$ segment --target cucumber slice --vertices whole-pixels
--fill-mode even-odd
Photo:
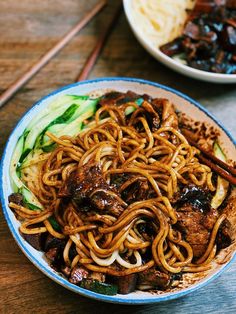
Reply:
[[[100,98],[92,99],[88,96],[64,95],[59,99],[53,102],[44,110],[42,114],[33,119],[29,125],[26,130],[28,132],[27,136],[25,140],[24,149],[22,154],[21,163],[34,147],[39,148],[46,143],[44,141],[48,139],[44,137],[46,131],[53,127],[54,131],[58,132],[59,128],[63,130],[65,126],[78,117],[84,112],[93,108],[94,112],[99,99]],[[55,125],[61,125],[61,127],[55,127]],[[53,133],[56,135],[58,133]]]
[[[89,99],[89,96],[85,95],[79,96],[81,95],[61,95],[63,96],[59,96],[53,100],[50,104],[33,119],[28,126],[27,129],[31,130],[41,119],[47,117],[47,115],[56,110],[61,108],[61,109],[65,108],[65,109],[73,102],[79,105],[81,105],[85,100]]]
[[[212,197],[211,206],[212,208],[217,209],[223,202],[227,195],[229,186],[229,182],[221,177],[219,175],[217,178],[217,183],[216,192],[213,198]],[[225,162],[226,161],[226,157],[217,141],[215,142],[213,146],[214,155],[221,160]]]
[[[81,287],[95,292],[98,293],[106,295],[113,295],[117,294],[118,288],[116,285],[103,283],[97,280],[91,279],[83,279],[80,285]]]
[[[129,107],[127,107],[125,111],[125,115],[129,115],[130,114],[134,111],[135,111],[135,108],[131,106]],[[144,100],[142,99],[144,98],[139,98],[134,102],[139,106],[141,106]]]
[[[59,233],[61,231],[61,227],[60,226],[56,220],[54,216],[49,217],[48,219],[54,230],[58,231]]]
[[[10,175],[14,192],[18,192],[18,189],[22,187],[23,185],[23,184],[19,178],[21,176],[20,174],[19,163],[20,157],[21,157],[24,145],[24,133],[18,140],[13,154],[10,166]]]
[[[23,200],[26,206],[30,209],[35,210],[42,209],[42,206],[38,200],[34,195],[27,187],[23,186],[19,191],[23,196]]]

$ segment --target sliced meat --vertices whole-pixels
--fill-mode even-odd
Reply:
[[[94,165],[86,164],[78,169],[77,173],[71,175],[59,192],[59,197],[70,197],[77,208],[79,210],[81,204],[85,203],[89,203],[93,209],[109,213],[111,213],[116,216],[119,216],[124,209],[119,199],[119,195],[115,188],[111,186],[107,183],[103,177],[100,167],[98,165]]]
[[[208,190],[205,190],[199,187],[192,184],[189,185],[184,187],[180,194],[180,196],[177,202],[179,205],[187,203],[198,209],[203,212],[209,210],[210,206],[210,202],[212,197]]]
[[[161,126],[164,127],[173,127],[173,128],[178,130],[178,118],[173,105],[169,100],[165,99],[162,100],[163,106],[162,121]]]
[[[171,42],[164,45],[160,47],[160,50],[165,54],[170,57],[171,57],[181,52],[182,44],[182,37],[178,37],[180,38],[177,38]]]
[[[81,283],[84,278],[88,278],[89,272],[84,268],[79,266],[75,266],[72,270],[70,276],[69,281],[74,284],[78,284]]]
[[[141,107],[144,108],[145,112],[145,115],[147,119],[150,129],[151,127],[152,132],[154,132],[159,129],[160,125],[160,118],[158,112],[154,110],[154,107],[148,101],[144,101]]]
[[[46,239],[44,246],[45,255],[49,260],[51,263],[51,267],[58,271],[62,271],[61,270],[64,265],[64,261],[63,254],[64,248],[66,244],[66,240],[60,239],[58,239],[49,234]]]
[[[22,233],[22,237],[33,247],[37,250],[42,251],[44,248],[45,235],[44,233],[30,234],[26,234]]]
[[[63,249],[66,243],[66,241],[64,240],[53,237],[51,234],[48,234],[45,241],[44,248],[43,248],[46,253],[49,249],[54,248],[56,247],[61,249],[62,247]]]
[[[127,294],[132,292],[135,291],[137,281],[138,277],[138,275],[136,274],[130,274],[130,275],[119,277],[117,279],[118,293],[123,294]]]
[[[113,92],[106,93],[102,98],[100,102],[101,107],[102,106],[107,105],[121,105],[125,103],[134,101],[139,98],[142,97],[137,94],[131,91],[127,91],[126,93],[116,92],[118,91],[111,91]]]
[[[48,261],[55,262],[58,256],[59,252],[59,248],[57,247],[52,247],[54,248],[50,248],[45,254],[45,256],[50,260]]]
[[[170,286],[171,282],[171,276],[168,274],[160,272],[157,268],[153,267],[154,268],[151,268],[142,272],[138,273],[138,288],[142,290],[150,289],[151,288],[156,289],[165,290]]]
[[[123,192],[122,194],[122,198],[129,204],[134,203],[132,202],[144,200],[150,198],[150,194],[152,191],[152,189],[150,188],[148,183],[147,180],[138,180],[128,186]]]
[[[227,228],[228,226],[230,236],[233,241],[235,241],[236,229],[236,193],[236,189],[234,188],[229,196],[227,200],[226,206],[223,208],[222,213],[225,214],[229,223],[227,223]]]
[[[9,195],[8,199],[9,203],[11,202],[21,206],[23,206],[23,195],[20,193],[11,193],[13,194]]]
[[[61,272],[68,278],[70,276],[71,272],[71,268],[65,265],[61,267]]]
[[[198,258],[202,256],[206,250],[210,237],[211,232],[218,217],[218,212],[212,208],[208,212],[204,213],[197,208],[195,208],[190,204],[185,204],[180,208],[179,208],[177,213],[178,221],[176,227],[180,229],[184,236],[187,242],[192,246],[194,258]]]
[[[183,34],[191,38],[192,39],[198,40],[200,36],[200,27],[201,26],[197,25],[191,21],[190,21],[186,24]]]
[[[217,245],[217,249],[220,250],[229,246],[232,242],[232,228],[230,223],[226,218],[222,224],[219,229],[216,240]]]

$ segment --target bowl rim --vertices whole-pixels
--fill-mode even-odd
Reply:
[[[234,252],[230,261],[225,264],[216,272],[202,281],[182,290],[166,295],[156,295],[156,298],[146,298],[125,299],[121,297],[104,295],[88,290],[79,287],[71,283],[66,279],[60,275],[51,268],[47,269],[27,248],[22,237],[20,235],[19,231],[16,231],[11,218],[8,213],[7,201],[4,197],[4,173],[6,172],[4,169],[4,161],[9,157],[7,152],[10,141],[16,132],[22,121],[24,119],[33,112],[35,108],[44,102],[48,98],[61,92],[76,86],[85,85],[101,82],[108,82],[115,81],[130,82],[153,86],[173,93],[183,98],[202,111],[219,126],[228,137],[234,146],[236,142],[230,134],[220,122],[210,114],[208,110],[204,108],[197,102],[188,96],[170,87],[146,80],[126,77],[104,77],[70,84],[56,90],[43,97],[25,112],[12,131],[6,143],[2,157],[0,167],[0,198],[5,219],[12,234],[17,244],[29,260],[42,272],[51,279],[66,288],[83,296],[85,296],[96,300],[120,304],[131,304],[135,305],[140,304],[152,304],[175,299],[184,296],[205,286],[223,273],[236,259],[236,252]]]
[[[140,42],[148,51],[154,58],[156,58],[165,65],[177,71],[182,74],[189,76],[196,79],[200,79],[206,81],[218,83],[236,83],[236,74],[229,74],[217,73],[196,69],[187,65],[185,65],[166,55],[157,47],[154,46],[151,41],[144,37],[141,32],[135,24],[132,17],[132,10],[130,10],[129,6],[132,0],[123,0],[123,5],[126,17],[131,28],[137,38]]]

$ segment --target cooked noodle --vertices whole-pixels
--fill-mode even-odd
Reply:
[[[187,18],[187,11],[193,8],[196,0],[132,0],[132,16],[134,23],[142,34],[156,46],[154,47],[159,47],[164,44],[171,41],[181,35],[183,28]]]
[[[144,116],[141,109],[134,111],[129,120],[125,119],[126,105],[117,107],[113,106],[105,106],[98,110],[94,120],[75,138],[63,136],[59,138],[49,132],[45,134],[58,146],[51,152],[34,158],[33,162],[22,169],[23,181],[34,192],[44,209],[33,211],[13,203],[8,204],[23,221],[19,230],[25,234],[31,234],[49,232],[53,237],[66,240],[63,256],[65,264],[70,267],[77,265],[82,265],[89,270],[117,276],[121,276],[142,271],[156,265],[165,271],[172,273],[201,271],[209,268],[209,264],[216,254],[215,238],[220,226],[225,219],[225,215],[220,215],[215,223],[207,249],[204,255],[193,264],[193,249],[175,227],[177,220],[177,214],[172,202],[180,184],[192,184],[214,191],[215,187],[212,181],[212,173],[210,168],[200,163],[197,157],[198,151],[190,145],[178,129],[170,126],[164,126],[153,132]],[[73,202],[63,202],[62,198],[58,196],[60,189],[67,184],[71,175],[85,165],[96,165],[101,171],[108,184],[112,183],[115,178],[127,176],[119,188],[119,194],[99,187],[92,194],[103,193],[117,200],[125,210],[119,215],[102,212],[78,210]],[[150,190],[150,195],[148,199],[136,201],[129,204],[122,199],[122,193],[136,181],[145,182]],[[138,224],[151,225],[155,233],[154,238],[139,232]],[[54,230],[49,219],[51,215],[55,217],[61,228],[60,232]],[[77,254],[72,261],[69,256],[69,250],[74,242]],[[143,257],[148,250],[152,253],[148,259]],[[44,223],[39,228],[38,223]],[[101,120],[104,115],[106,119]]]

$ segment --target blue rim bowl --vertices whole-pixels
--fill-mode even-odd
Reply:
[[[4,215],[10,230],[15,240],[20,248],[30,261],[47,276],[59,284],[68,289],[81,295],[94,299],[107,302],[123,304],[149,304],[172,300],[186,295],[203,287],[215,279],[224,271],[228,268],[235,258],[236,255],[232,252],[231,259],[225,264],[202,280],[190,286],[179,291],[157,294],[145,292],[137,292],[126,295],[109,296],[100,294],[84,289],[72,284],[49,266],[46,260],[43,256],[42,252],[37,251],[28,244],[21,236],[18,229],[19,224],[14,215],[8,207],[8,195],[12,192],[9,175],[9,166],[11,157],[17,140],[20,135],[29,122],[31,118],[48,105],[53,98],[65,93],[84,94],[92,91],[104,89],[104,90],[113,89],[124,91],[132,90],[141,94],[145,93],[149,93],[153,96],[166,97],[173,101],[177,105],[177,109],[183,110],[196,118],[205,120],[217,127],[221,134],[223,143],[226,149],[229,153],[231,159],[236,152],[235,147],[236,143],[227,130],[204,108],[198,103],[189,97],[169,87],[145,80],[132,78],[114,77],[109,78],[102,78],[80,82],[66,86],[55,91],[44,97],[33,105],[23,116],[13,130],[6,144],[2,158],[0,168],[0,196]]]

